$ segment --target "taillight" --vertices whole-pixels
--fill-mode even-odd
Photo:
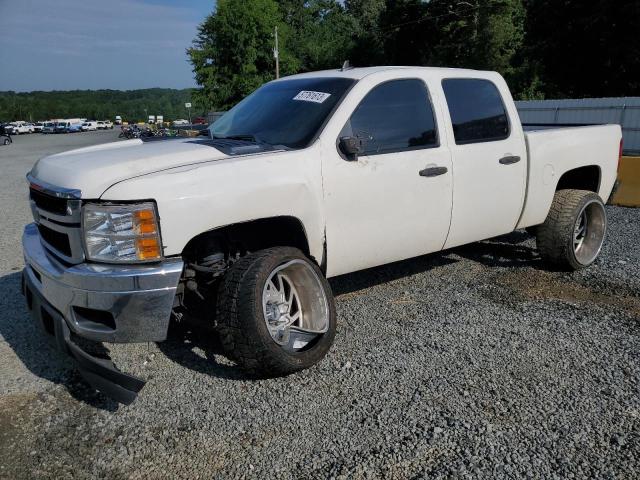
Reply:
[[[618,168],[618,172],[619,170],[621,161],[623,154],[623,140],[622,137],[620,141],[619,151]]]

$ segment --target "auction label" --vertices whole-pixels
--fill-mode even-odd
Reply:
[[[310,91],[301,91],[292,99],[294,100],[311,102],[318,103],[322,103],[331,96],[331,94],[322,92]]]

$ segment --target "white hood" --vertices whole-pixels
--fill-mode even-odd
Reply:
[[[229,156],[209,145],[201,144],[193,139],[186,138],[144,142],[139,139],[129,140],[82,148],[45,157],[37,161],[30,174],[37,179],[55,186],[80,190],[83,198],[99,198],[111,185],[127,179],[179,166],[229,158]]]

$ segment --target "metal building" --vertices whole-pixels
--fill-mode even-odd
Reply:
[[[640,97],[621,97],[614,98],[573,99],[559,100],[525,101],[517,101],[516,105],[523,124],[576,125],[616,123],[622,126],[625,154],[640,154]]]

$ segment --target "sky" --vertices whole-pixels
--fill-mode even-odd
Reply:
[[[0,0],[0,91],[66,90],[81,89],[113,89],[124,90],[155,87],[174,88],[186,88],[196,86],[185,51],[191,44],[197,32],[197,27],[214,8],[215,0]]]

